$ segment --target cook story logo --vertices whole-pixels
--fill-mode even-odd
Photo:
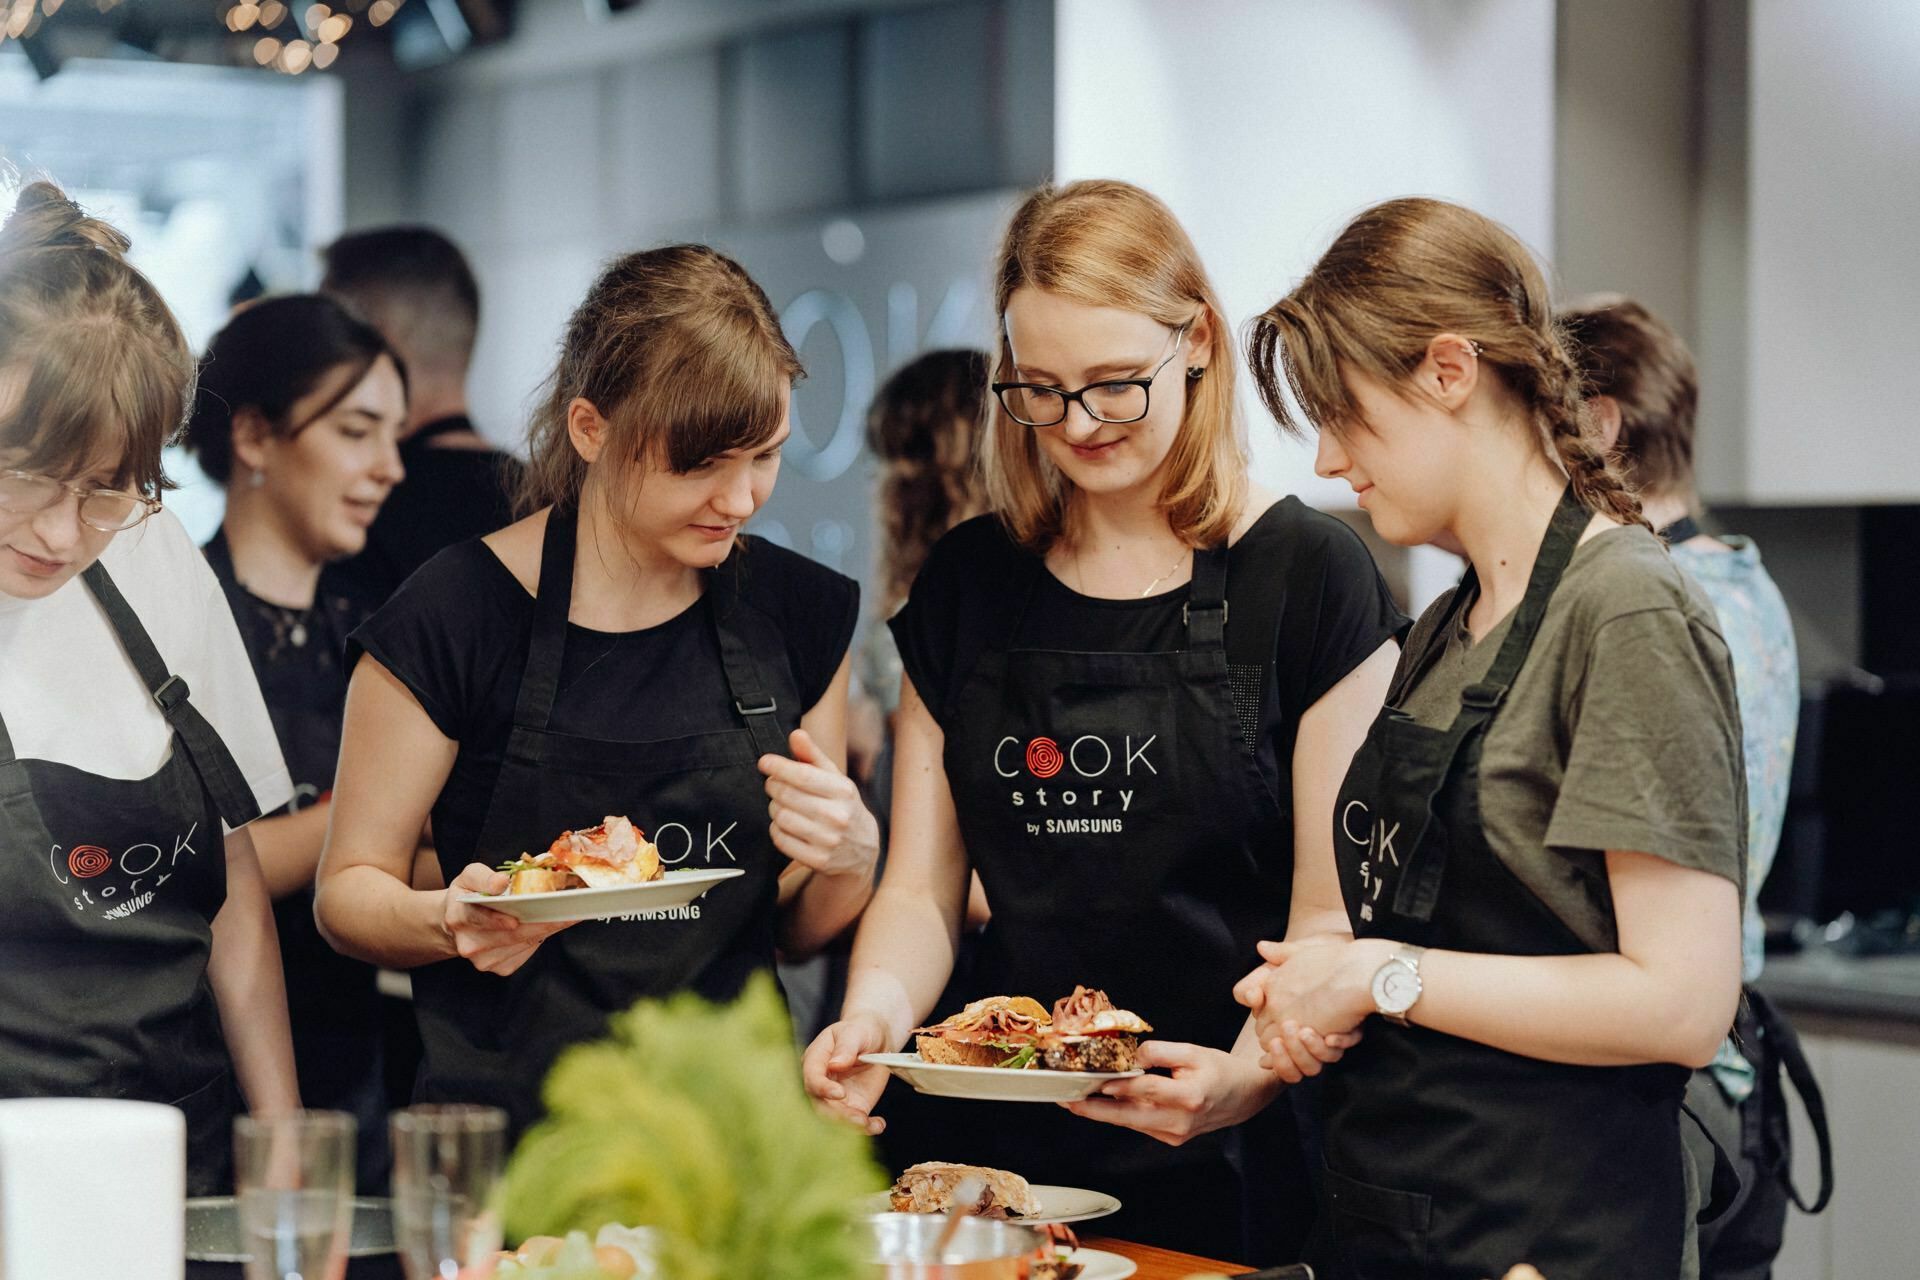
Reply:
[[[1008,802],[1015,810],[1047,810],[1024,820],[1027,833],[1033,835],[1093,835],[1121,833],[1136,804],[1161,776],[1156,760],[1159,735],[1082,733],[1065,741],[1042,735],[1023,740],[1019,735],[1007,734],[996,743],[991,764],[997,776],[1014,784],[1008,791]]]
[[[70,903],[76,912],[111,920],[123,920],[151,906],[161,888],[177,873],[184,858],[190,863],[200,853],[193,843],[199,827],[195,822],[184,835],[171,837],[171,852],[163,843],[141,842],[116,853],[104,846],[90,843],[71,846],[51,845],[48,857],[48,870],[56,882],[67,892]]]
[[[1396,845],[1402,824],[1374,816],[1365,802],[1355,799],[1344,804],[1340,816],[1340,831],[1347,841],[1365,850],[1357,868],[1360,884],[1360,919],[1370,922],[1374,917],[1374,905],[1380,901],[1388,886],[1388,881],[1396,876],[1401,866],[1401,855]]]

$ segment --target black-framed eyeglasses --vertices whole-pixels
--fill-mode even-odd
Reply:
[[[1070,392],[1050,385],[1018,382],[993,382],[991,388],[1010,417],[1023,425],[1036,428],[1056,425],[1066,419],[1069,404],[1078,401],[1090,417],[1102,423],[1121,425],[1141,421],[1149,412],[1151,384],[1179,352],[1179,340],[1190,326],[1184,324],[1174,331],[1173,349],[1146,377],[1100,381]]]
[[[78,498],[78,516],[82,523],[100,532],[119,532],[135,527],[159,511],[162,505],[159,499],[109,489],[86,489],[49,476],[13,470],[0,470],[0,511],[15,515],[33,515],[51,508],[70,492]]]

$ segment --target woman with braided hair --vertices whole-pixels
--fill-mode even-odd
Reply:
[[[1254,322],[1250,355],[1261,396],[1285,430],[1319,430],[1317,471],[1349,481],[1382,536],[1403,546],[1439,542],[1463,548],[1472,568],[1414,627],[1383,708],[1349,770],[1334,809],[1334,860],[1350,938],[1261,946],[1266,963],[1236,988],[1277,1070],[1300,1056],[1303,1033],[1367,1033],[1324,1077],[1326,1205],[1310,1257],[1321,1275],[1361,1280],[1469,1280],[1527,1260],[1558,1280],[1695,1275],[1693,1212],[1707,1196],[1683,1155],[1681,1100],[1689,1070],[1711,1061],[1733,1018],[1739,983],[1744,788],[1732,666],[1709,603],[1673,564],[1598,442],[1538,264],[1512,233],[1473,211],[1435,200],[1401,199],[1361,213],[1298,286]]]

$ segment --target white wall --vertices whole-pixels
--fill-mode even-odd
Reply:
[[[1056,172],[1060,180],[1114,176],[1142,184],[1169,202],[1194,238],[1236,324],[1264,309],[1301,276],[1346,220],[1370,203],[1418,193],[1459,200],[1504,221],[1542,254],[1551,251],[1554,119],[1554,6],[1535,0],[1292,0],[1285,4],[1256,0],[1060,0],[1056,7]],[[1249,392],[1249,420],[1261,482],[1327,505],[1351,505],[1347,489],[1312,477],[1310,450],[1280,442]]]
[[[1255,0],[1058,0],[1056,7],[1056,173],[1060,180],[1115,176],[1147,186],[1171,205],[1195,240],[1236,326],[1263,310],[1292,285],[1351,216],[1382,199],[1417,193],[1457,200],[1502,220],[1543,255],[1551,252],[1554,160],[1554,6],[1537,0],[1292,0],[1286,4]],[[1245,396],[1257,480],[1326,508],[1352,506],[1348,487],[1313,476],[1311,446],[1280,439],[1249,388]],[[1408,567],[1414,604],[1422,604],[1457,575],[1458,561],[1423,548]]]

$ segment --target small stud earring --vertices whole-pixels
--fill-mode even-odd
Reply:
[[[1205,366],[1190,366],[1187,370],[1187,378],[1191,381],[1197,381],[1202,377],[1205,371]]]
[[[264,484],[265,480],[265,474],[263,470],[250,470],[247,482],[249,487],[255,489],[261,488]]]

